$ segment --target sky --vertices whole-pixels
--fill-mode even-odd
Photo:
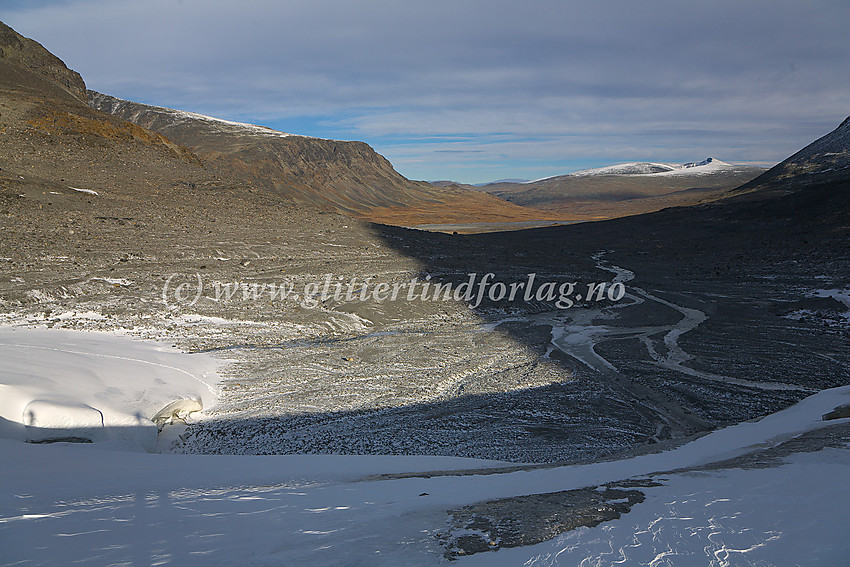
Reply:
[[[835,127],[850,114],[850,43],[847,39],[850,3],[846,0],[736,0],[732,1],[630,0],[450,0],[239,0],[0,0],[0,19],[24,35],[37,40],[83,76],[89,88],[121,98],[273,127],[285,132],[369,143],[408,178],[479,183],[507,178],[536,179],[582,169],[632,161],[692,162],[711,157],[734,163],[771,166]]]

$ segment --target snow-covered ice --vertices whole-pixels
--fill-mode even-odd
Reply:
[[[216,401],[218,377],[215,372],[218,361],[209,356],[184,354],[165,345],[139,341],[109,333],[84,332],[60,329],[0,327],[0,359],[3,363],[0,375],[0,436],[23,440],[41,440],[59,437],[81,437],[93,440],[124,439],[151,451],[156,443],[157,428],[150,419],[168,404],[180,399],[196,399],[206,408]]]
[[[764,469],[736,469],[668,476],[661,487],[644,489],[646,500],[620,519],[591,528],[580,528],[538,545],[470,557],[459,564],[481,566],[520,565],[539,567],[561,566],[646,565],[655,567],[704,565],[716,567],[738,566],[847,565],[850,549],[845,532],[850,522],[850,509],[846,481],[850,465],[850,450],[826,449],[817,453],[793,455],[784,466]]]
[[[133,452],[116,443],[34,445],[0,438],[0,565],[434,565],[446,562],[434,534],[447,527],[447,510],[491,499],[580,488],[654,473],[663,486],[644,489],[647,499],[621,518],[592,528],[582,528],[537,545],[460,558],[458,565],[809,565],[842,565],[850,553],[850,541],[842,535],[850,521],[850,491],[845,480],[850,469],[850,450],[830,449],[788,457],[784,465],[772,468],[667,474],[656,473],[710,463],[781,443],[800,433],[841,422],[822,422],[821,415],[850,401],[850,386],[822,391],[777,414],[714,432],[675,450],[616,461],[499,473],[375,479],[371,475],[500,467],[503,463],[441,457],[306,455],[252,456],[179,455]],[[211,379],[209,359],[110,334],[4,328],[0,330],[0,381],[20,399],[0,398],[7,421],[24,401],[46,400],[57,419],[59,410],[86,407],[103,411],[111,407],[125,415],[157,409],[187,393],[210,397],[215,386],[197,381]]]

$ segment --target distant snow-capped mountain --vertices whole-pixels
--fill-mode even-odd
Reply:
[[[508,201],[541,210],[552,211],[595,219],[649,212],[667,207],[691,205],[747,183],[764,172],[764,168],[730,164],[711,157],[701,161],[679,164],[655,162],[633,162],[580,171],[524,183],[500,183],[487,185],[481,189]]]
[[[583,170],[571,173],[570,176],[581,177],[603,175],[700,175],[735,169],[734,165],[709,157],[702,161],[682,164],[647,162],[632,162],[597,168]]]

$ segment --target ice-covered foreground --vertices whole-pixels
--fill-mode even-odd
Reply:
[[[142,342],[114,334],[41,328],[35,329],[0,327],[0,437],[37,441],[60,437],[80,437],[99,441],[121,440],[151,451],[156,441],[158,429],[150,419],[167,406],[194,409],[212,405],[216,398],[216,360],[209,356],[184,354],[165,345]]]
[[[436,457],[292,455],[286,456],[211,456],[154,454],[127,451],[124,443],[34,445],[11,439],[0,439],[0,565],[433,565],[446,561],[433,534],[446,528],[446,510],[488,499],[580,488],[642,475],[708,463],[781,442],[798,433],[824,426],[820,415],[850,400],[850,387],[819,392],[787,410],[761,420],[721,430],[670,452],[605,463],[498,474],[374,480],[369,475],[421,471],[499,467],[500,463]],[[531,547],[502,550],[461,559],[459,565],[846,565],[850,550],[845,527],[850,524],[850,450],[828,449],[817,452],[792,455],[782,467],[662,475],[663,486],[645,489],[646,500],[620,519],[590,529],[584,528]],[[30,376],[38,378],[37,368],[51,369],[51,358],[69,350],[67,337],[44,329],[14,336],[41,349],[31,360]],[[104,376],[98,366],[110,357],[77,355],[77,375]],[[126,358],[161,363],[162,350],[138,342],[140,350]],[[169,353],[168,367],[185,370],[196,363],[192,356]],[[74,392],[63,391],[64,380],[54,381],[55,394],[73,402]],[[0,367],[0,383],[22,377]],[[6,333],[4,347],[16,352]]]
[[[645,489],[646,501],[618,520],[592,528],[582,528],[566,533],[551,541],[525,548],[500,550],[498,562],[484,554],[465,559],[464,565],[580,566],[585,567],[615,565],[684,566],[704,565],[719,566],[844,566],[850,563],[850,544],[847,540],[847,527],[850,523],[850,491],[846,485],[850,467],[850,450],[825,449],[819,452],[794,455],[784,466],[764,469],[739,469],[663,476],[665,486]]]

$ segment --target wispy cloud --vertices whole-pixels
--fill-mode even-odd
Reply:
[[[590,166],[637,159],[688,161],[711,155],[737,162],[776,162],[850,114],[850,42],[845,41],[850,5],[846,0],[762,0],[691,3],[668,0],[532,1],[465,0],[424,2],[316,0],[217,2],[205,0],[67,0],[9,3],[0,19],[45,45],[83,75],[90,87],[116,96],[269,125],[290,132],[367,141],[390,158],[401,172],[415,178],[444,178],[456,173],[469,183],[496,177],[539,177]]]

